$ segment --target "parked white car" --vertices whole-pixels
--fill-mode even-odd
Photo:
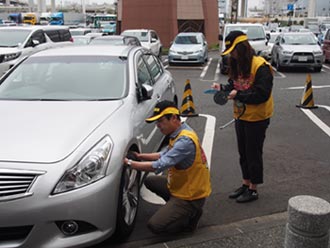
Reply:
[[[162,50],[162,44],[159,37],[156,32],[157,31],[146,29],[129,29],[122,32],[121,35],[132,36],[133,36],[137,37],[140,41],[142,46],[148,49],[153,52],[156,56],[161,56]]]
[[[154,108],[158,101],[167,100],[178,102],[173,76],[165,69],[159,59],[141,46],[95,46],[87,45],[45,50],[32,55],[13,67],[0,81],[0,115],[6,118],[0,122],[0,213],[1,247],[29,248],[52,247],[60,248],[77,247],[89,247],[114,235],[117,239],[125,238],[132,232],[137,215],[140,188],[143,184],[144,174],[123,165],[123,159],[133,151],[140,152],[156,152],[162,143],[164,136],[155,125],[146,123],[145,119],[153,113]]]
[[[23,26],[1,27],[0,30],[0,77],[15,64],[21,59],[25,57],[25,56],[29,56],[37,52],[48,49],[68,45],[72,45],[72,38],[68,27],[58,26],[38,26],[33,25],[29,26]]]
[[[182,32],[177,35],[172,43],[168,54],[168,58],[169,64],[180,63],[197,63],[201,64],[205,63],[208,59],[208,44],[203,33],[199,32]]]

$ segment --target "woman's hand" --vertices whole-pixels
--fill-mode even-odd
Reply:
[[[235,90],[232,90],[229,94],[227,98],[230,99],[234,99],[235,98],[237,94],[237,90],[233,89]]]
[[[211,87],[212,89],[219,90],[220,92],[221,88],[219,83],[213,83]]]

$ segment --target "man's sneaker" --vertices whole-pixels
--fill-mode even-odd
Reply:
[[[248,186],[243,184],[242,186],[237,189],[233,192],[229,194],[229,198],[230,198],[234,199],[238,197],[248,190]]]
[[[249,190],[246,191],[238,197],[237,196],[236,202],[241,203],[243,203],[253,201],[258,199],[258,193],[254,190],[247,189]]]

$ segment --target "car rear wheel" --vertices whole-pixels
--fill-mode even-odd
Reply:
[[[115,234],[113,235],[114,239],[118,240],[122,240],[128,237],[133,230],[135,224],[138,208],[140,193],[140,187],[139,183],[140,183],[141,172],[135,170],[125,166],[123,169],[120,186],[117,214],[117,222]]]
[[[315,67],[314,70],[316,72],[321,72],[322,68],[322,66],[318,67]]]

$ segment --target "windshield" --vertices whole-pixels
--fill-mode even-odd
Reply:
[[[262,27],[260,26],[228,26],[226,29],[225,38],[231,31],[238,30],[243,32],[248,35],[248,40],[265,40],[265,33]]]
[[[176,44],[201,44],[202,42],[201,38],[196,36],[177,36],[174,42]]]
[[[11,29],[13,30],[7,29],[0,29],[0,47],[16,47],[23,43],[27,38],[31,31],[27,30],[23,30]]]
[[[316,45],[317,43],[317,41],[314,35],[306,34],[302,34],[300,35],[284,35],[281,40],[282,45],[283,44],[292,45]]]
[[[0,99],[17,100],[108,100],[122,98],[126,88],[126,59],[124,58],[105,56],[55,56],[50,57],[39,57],[29,58],[21,64],[4,80],[0,86]]]
[[[136,31],[137,32],[133,31],[125,31],[121,34],[123,35],[134,36],[138,38],[140,42],[149,42],[149,38],[147,30],[146,32]]]

